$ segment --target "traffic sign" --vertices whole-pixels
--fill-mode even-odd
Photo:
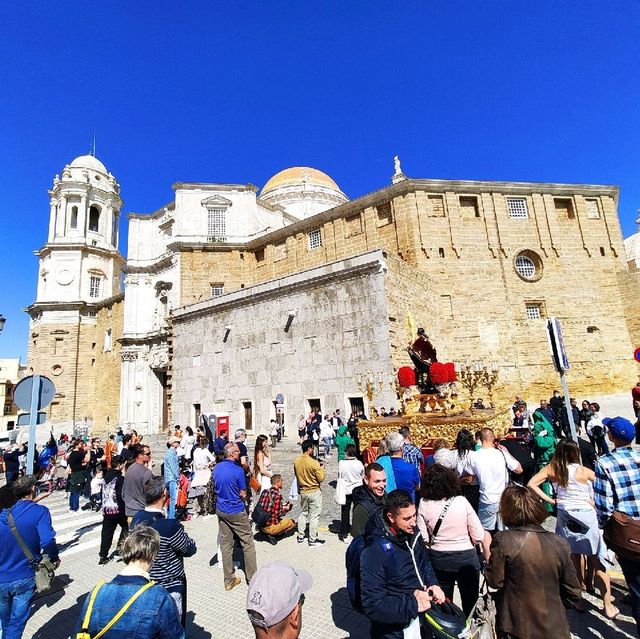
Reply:
[[[640,348],[637,348],[634,352],[634,357],[636,361],[640,362]]]
[[[39,410],[49,405],[53,401],[55,394],[55,386],[48,378],[38,375],[23,378],[15,387],[13,401],[20,408],[24,410],[29,410],[29,434],[27,458],[27,474],[33,475],[36,432],[36,426],[38,425],[40,415]]]
[[[284,402],[284,395],[280,393],[279,392],[276,396],[276,403],[279,404],[283,404]]]
[[[31,410],[31,402],[33,390],[34,380],[38,377],[40,381],[39,395],[37,409],[40,410],[48,406],[53,401],[55,393],[55,387],[52,381],[45,376],[28,376],[19,381],[14,389],[13,400],[16,405],[21,409],[27,411]]]

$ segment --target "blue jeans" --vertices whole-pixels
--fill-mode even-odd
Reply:
[[[74,492],[70,492],[69,495],[69,504],[70,510],[74,511],[78,511],[79,510],[80,498],[80,493]]]
[[[329,455],[330,454],[331,446],[331,438],[329,437],[323,437],[323,441],[325,450],[325,456]]]
[[[493,532],[496,530],[504,530],[505,528],[499,515],[499,503],[491,504],[493,503],[484,503],[480,500],[478,511],[478,516],[484,529],[489,532]]]
[[[177,481],[170,481],[166,483],[169,494],[169,504],[167,516],[168,519],[175,519],[175,509],[177,498]]]
[[[4,583],[0,583],[0,622],[2,629],[1,635],[3,639],[21,639],[25,627],[29,616],[31,603],[35,592],[35,578],[28,578],[20,580]]]
[[[630,592],[632,604],[632,615],[635,619],[639,636],[640,636],[640,561],[634,561],[618,557],[619,563],[623,573]]]

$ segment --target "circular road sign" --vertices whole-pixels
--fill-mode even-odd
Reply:
[[[29,411],[31,407],[31,399],[34,380],[35,376],[29,376],[19,381],[14,389],[13,400],[16,405],[22,410]],[[40,375],[40,389],[37,410],[40,410],[48,406],[53,401],[55,393],[55,387],[52,381],[46,377]]]
[[[280,393],[276,395],[276,403],[281,404],[285,403],[284,402],[284,395]]]
[[[640,348],[637,348],[634,352],[634,357],[636,361],[640,362]]]

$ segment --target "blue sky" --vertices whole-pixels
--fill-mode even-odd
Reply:
[[[351,198],[389,184],[395,153],[401,157],[404,173],[413,177],[604,183],[621,185],[619,212],[625,237],[635,231],[636,208],[640,207],[640,96],[638,38],[640,27],[639,2],[523,2],[473,1],[384,3],[380,2],[134,2],[84,3],[34,1],[0,6],[0,223],[0,310],[8,319],[0,340],[0,357],[25,356],[28,318],[20,309],[34,300],[38,262],[32,252],[45,242],[48,222],[48,188],[65,163],[88,151],[95,127],[98,156],[121,183],[126,212],[149,212],[171,200],[173,181],[252,182],[260,186],[274,173],[290,165],[310,165],[329,173]],[[124,225],[120,249],[126,253]]]

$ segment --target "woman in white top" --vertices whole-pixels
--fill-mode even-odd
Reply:
[[[269,445],[269,438],[265,435],[259,435],[256,440],[254,455],[254,474],[261,486],[260,492],[271,489],[271,479],[273,472],[271,469],[271,451]]]
[[[178,456],[184,456],[185,459],[189,460],[191,459],[192,451],[196,441],[193,430],[190,426],[185,427],[185,432],[181,440],[180,446],[178,450]]]
[[[550,463],[539,471],[530,481],[528,485],[543,500],[557,506],[556,533],[565,538],[571,548],[573,561],[580,581],[587,590],[591,590],[594,578],[600,582],[600,589],[603,599],[605,615],[612,620],[620,611],[612,604],[610,580],[605,570],[611,563],[598,523],[593,497],[593,483],[596,473],[580,464],[580,452],[578,444],[570,440],[560,440]],[[556,494],[555,500],[545,494],[540,487],[547,479],[553,483]],[[583,560],[586,555],[587,572],[585,577]]]
[[[345,449],[346,458],[340,461],[338,465],[338,479],[344,482],[346,498],[346,503],[341,506],[341,521],[339,539],[344,543],[349,543],[348,538],[351,526],[350,521],[350,514],[352,502],[352,493],[355,488],[362,485],[365,472],[362,462],[356,459],[357,450],[355,445],[349,443]]]
[[[325,458],[331,456],[331,450],[332,440],[334,436],[333,428],[328,415],[325,415],[320,425],[320,437],[324,445],[324,454]]]
[[[592,413],[590,420],[586,423],[586,432],[594,449],[596,449],[599,456],[609,452],[606,435],[607,430],[605,425],[603,424],[601,415],[600,414],[600,407],[598,403],[591,403],[589,407]]]
[[[190,489],[190,494],[196,497],[198,505],[198,510],[197,515],[205,515],[210,514],[213,498],[212,468],[215,464],[215,458],[208,448],[208,439],[202,436],[199,440],[199,446],[193,450],[193,462],[194,476],[191,482]]]

